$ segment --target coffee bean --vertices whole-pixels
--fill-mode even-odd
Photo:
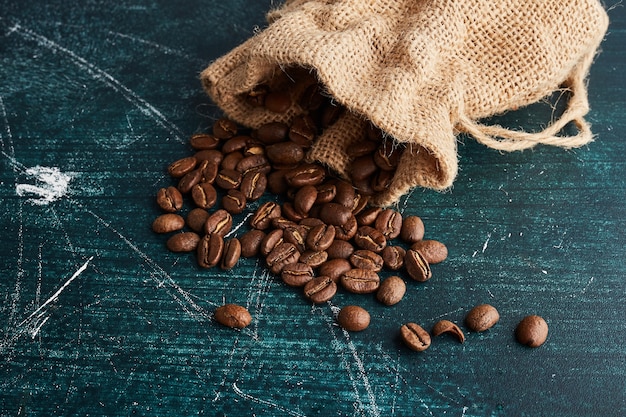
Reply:
[[[335,183],[336,191],[335,196],[333,202],[337,204],[341,205],[347,208],[351,211],[354,206],[355,195],[355,191],[353,186],[349,182],[339,180]]]
[[[395,238],[400,235],[401,230],[403,223],[402,215],[398,211],[391,209],[385,209],[378,215],[374,224],[375,229],[379,230],[383,235],[386,239],[390,240]]]
[[[295,227],[299,225],[300,224],[290,220],[283,217],[278,217],[271,220],[271,227],[276,229],[280,229],[284,230],[288,227]],[[301,227],[303,227],[308,230],[309,229],[303,226]]]
[[[417,216],[407,216],[403,221],[401,230],[400,235],[400,239],[406,242],[411,244],[422,240],[424,236],[424,226],[423,222],[421,218]]]
[[[230,189],[227,193],[222,199],[222,208],[229,212],[231,215],[238,214],[242,213],[246,207],[247,201],[246,195],[242,191],[235,189]]]
[[[404,265],[404,258],[406,254],[406,250],[399,246],[386,246],[381,253],[385,267],[391,270],[395,271],[401,269]]]
[[[537,315],[531,315],[523,318],[516,328],[515,333],[516,339],[519,343],[533,348],[541,346],[546,341],[548,334],[548,326],[545,320],[541,317]]]
[[[261,173],[267,175],[271,170],[271,166],[267,158],[262,154],[256,154],[254,155],[244,156],[241,160],[240,159],[234,169],[239,172],[243,175],[250,173],[255,172]]]
[[[264,107],[265,96],[269,93],[269,88],[264,85],[260,85],[253,88],[255,89],[248,92],[246,98],[246,103],[253,107]]]
[[[378,169],[375,163],[372,155],[363,155],[365,156],[358,157],[353,160],[350,167],[350,176],[354,185],[360,181],[366,180],[374,174]]]
[[[304,287],[304,293],[305,297],[315,304],[319,304],[328,301],[333,298],[337,291],[337,285],[330,277],[322,276],[318,276],[309,281]]]
[[[286,265],[297,262],[299,260],[300,254],[294,244],[286,242],[283,242],[278,245],[267,255],[266,260],[267,265],[271,272],[278,275]]]
[[[291,141],[303,147],[310,147],[315,138],[317,132],[317,128],[313,119],[307,115],[302,115],[294,118],[290,127],[288,135]]]
[[[314,164],[306,164],[302,164],[295,168],[288,170],[285,174],[285,179],[288,184],[293,187],[301,187],[307,185],[319,185],[325,180],[325,171],[321,166]]]
[[[410,277],[414,280],[422,282],[426,281],[432,277],[432,272],[429,264],[422,255],[420,251],[409,249],[406,253],[404,260],[404,265]]]
[[[184,227],[185,223],[183,217],[177,214],[172,213],[169,213],[158,216],[153,222],[152,225],[152,230],[157,233],[168,233],[180,230]]]
[[[218,173],[219,169],[219,162],[204,160],[202,160],[199,165],[200,179],[200,183],[208,183],[213,184]]]
[[[370,323],[370,314],[362,307],[354,305],[350,305],[342,308],[339,312],[337,318],[338,324],[344,329],[348,331],[361,331],[366,329]]]
[[[200,183],[202,179],[202,172],[199,168],[184,175],[178,182],[177,187],[182,194],[186,194],[190,192],[195,185]]]
[[[326,182],[316,186],[317,194],[316,199],[314,203],[320,205],[327,203],[332,202],[336,195],[337,190],[335,184]]]
[[[239,135],[241,136],[236,136],[229,139],[222,145],[221,149],[224,154],[229,154],[235,152],[239,152],[243,154],[249,143],[253,140],[251,137],[244,135]]]
[[[220,166],[222,169],[231,170],[236,170],[236,168],[238,164],[244,157],[243,153],[241,152],[233,152],[224,156],[223,160],[221,162]]]
[[[282,206],[282,215],[289,220],[297,223],[304,219],[306,216],[306,214],[302,214],[298,211],[294,207],[293,203],[288,201],[289,202],[285,202]]]
[[[255,201],[259,199],[264,193],[267,187],[267,179],[266,175],[261,172],[248,172],[243,176],[240,187],[241,191],[248,201]]]
[[[306,250],[306,246],[307,230],[301,226],[297,225],[295,226],[289,226],[283,229],[283,238],[285,242],[289,242],[295,245],[300,254]]]
[[[214,316],[217,322],[225,326],[233,328],[245,328],[252,322],[252,318],[249,312],[245,307],[234,304],[227,304],[217,308],[215,311]]]
[[[301,262],[311,266],[314,269],[316,269],[328,260],[328,255],[326,251],[320,251],[306,250],[301,253],[299,260]]]
[[[261,242],[260,241],[259,251],[263,256],[267,256],[275,247],[284,242],[284,238],[283,237],[284,233],[284,229],[274,229],[267,233]]]
[[[312,228],[307,235],[306,247],[312,250],[319,251],[324,251],[329,248],[332,244],[334,240],[336,231],[335,227],[327,225],[323,223],[319,225]]]
[[[469,329],[478,332],[484,331],[494,326],[499,320],[499,314],[496,308],[488,304],[482,304],[474,307],[468,312],[465,318],[465,322]]]
[[[171,186],[159,189],[156,196],[157,205],[163,210],[171,213],[175,212],[179,210],[183,207],[183,197],[179,190],[176,187]]]
[[[337,105],[334,103],[330,103],[326,102],[328,103],[323,107],[321,117],[321,127],[325,128],[335,123],[340,117],[344,113],[345,109],[343,106]]]
[[[306,185],[298,190],[295,196],[293,204],[296,211],[303,215],[307,215],[315,203],[316,201],[318,192],[316,187],[312,185]]]
[[[191,136],[190,141],[190,145],[193,149],[198,150],[203,150],[216,149],[220,143],[219,139],[212,135],[204,133],[199,133]]]
[[[397,167],[404,149],[398,144],[391,141],[384,141],[377,149],[373,156],[375,164],[382,170],[387,171],[395,171]]]
[[[289,167],[293,167],[304,159],[304,149],[299,145],[293,142],[281,142],[266,147],[267,158],[276,166]]]
[[[219,264],[222,258],[224,251],[224,241],[222,236],[217,234],[205,234],[198,244],[196,253],[198,265],[204,268],[211,268]]]
[[[321,219],[313,217],[308,217],[303,219],[298,222],[299,225],[304,227],[309,230],[309,232],[315,227],[321,225],[325,224],[324,223]]]
[[[355,216],[362,212],[368,205],[369,204],[370,196],[361,193],[355,192],[355,196],[353,202],[352,208],[352,212]]]
[[[291,98],[289,93],[284,91],[270,91],[265,97],[264,105],[266,109],[272,112],[277,113],[284,113],[291,107],[292,103]]]
[[[374,193],[381,193],[385,191],[390,187],[394,177],[396,171],[387,171],[381,170],[376,173],[370,178],[370,187]]]
[[[329,256],[329,259],[348,259],[350,255],[354,252],[355,248],[351,243],[347,241],[339,240],[335,239],[333,242],[326,250]]]
[[[351,269],[343,274],[341,278],[342,286],[348,291],[357,294],[362,294],[373,293],[379,288],[380,282],[380,277],[375,271],[364,269]]]
[[[349,208],[337,203],[327,203],[323,205],[322,204],[319,215],[319,218],[327,224],[332,225],[340,226],[346,223],[353,216],[352,212]]]
[[[370,250],[377,253],[382,251],[385,247],[387,243],[385,236],[378,230],[370,226],[362,226],[358,228],[358,229],[354,237],[354,241],[357,246],[363,249]]]
[[[314,111],[320,108],[320,107],[324,101],[324,97],[321,92],[319,84],[313,83],[308,86],[304,91],[300,97],[298,103],[303,110]]]
[[[223,253],[220,265],[221,269],[227,270],[232,269],[236,265],[239,260],[241,256],[241,244],[238,238],[233,238],[224,242],[224,246]]]
[[[407,323],[400,328],[400,335],[401,339],[405,344],[406,346],[415,351],[424,351],[430,347],[431,343],[431,338],[429,333],[416,323]]]
[[[352,182],[353,186],[358,193],[362,195],[368,196],[372,196],[375,192],[371,185],[374,176],[369,177],[359,180],[353,180]]]
[[[224,157],[224,155],[221,151],[214,149],[209,150],[205,150],[199,151],[194,154],[194,159],[195,157],[199,164],[203,161],[206,161],[219,167]]]
[[[358,225],[355,216],[351,214],[348,219],[344,224],[333,227],[336,229],[335,234],[335,239],[347,241],[353,238],[356,234],[358,229]]]
[[[286,193],[289,187],[285,179],[285,175],[288,170],[283,169],[270,172],[267,177],[268,181],[267,189],[274,195],[278,195]]]
[[[391,276],[384,280],[383,280],[376,294],[377,299],[382,303],[388,306],[394,305],[401,301],[404,296],[406,292],[406,285],[403,279],[397,276]]]
[[[214,183],[224,190],[228,190],[238,188],[241,183],[242,177],[241,173],[233,169],[223,169],[219,171]]]
[[[250,220],[250,224],[253,228],[261,230],[267,229],[270,225],[273,218],[281,217],[281,206],[276,203],[277,202],[269,201],[259,207],[255,213]]]
[[[191,252],[195,250],[200,240],[200,236],[194,232],[182,232],[184,233],[179,233],[172,236],[167,240],[166,245],[169,250],[173,252]]]
[[[204,226],[204,232],[207,234],[217,234],[223,237],[231,230],[233,222],[232,215],[224,209],[220,209],[209,215],[207,219]]]
[[[353,268],[350,262],[346,259],[336,258],[338,259],[331,259],[327,260],[319,266],[318,271],[319,276],[327,276],[334,280],[332,281],[338,282],[343,274]]]
[[[377,141],[367,140],[363,140],[353,144],[347,149],[347,154],[350,158],[354,159],[360,157],[369,155],[373,155],[377,149],[379,145]]]
[[[219,118],[213,125],[213,135],[220,139],[228,139],[236,135],[238,130],[237,124],[233,121],[226,118]]]
[[[432,335],[436,337],[440,335],[445,333],[449,333],[456,337],[460,343],[464,343],[465,339],[464,333],[462,331],[456,324],[448,320],[439,320],[433,327],[431,331]]]
[[[350,256],[349,260],[354,267],[358,269],[365,269],[377,272],[381,271],[383,266],[383,258],[379,255],[374,252],[367,250],[357,250]]]
[[[217,192],[211,184],[207,182],[201,182],[201,183],[194,185],[191,190],[191,195],[194,202],[199,208],[206,209],[213,207],[215,205],[217,198]]]
[[[210,214],[204,209],[200,208],[195,208],[190,210],[186,217],[186,223],[188,227],[192,230],[197,233],[202,233],[204,230],[204,225]]]
[[[418,251],[421,253],[425,260],[427,260],[429,264],[436,264],[442,262],[447,258],[448,254],[448,250],[444,243],[434,240],[421,240],[414,243],[411,247],[411,249]]]
[[[257,130],[257,139],[266,145],[269,145],[285,141],[290,127],[283,123],[279,122],[271,122],[260,126]]]
[[[379,207],[371,207],[364,210],[356,217],[358,226],[370,226],[374,224],[378,216],[382,211],[383,209]]]
[[[259,253],[259,248],[261,243],[266,236],[265,232],[256,229],[252,229],[245,233],[239,238],[241,245],[241,255],[246,258],[257,256]]]
[[[185,175],[194,170],[197,164],[197,161],[195,157],[191,156],[192,157],[186,157],[178,160],[172,163],[168,167],[168,171],[169,175],[175,178],[181,178]]]
[[[310,265],[300,262],[289,264],[282,268],[281,275],[282,281],[286,284],[293,287],[301,287],[305,285],[314,278],[314,274],[313,269]]]

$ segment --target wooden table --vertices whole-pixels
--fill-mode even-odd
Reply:
[[[460,173],[451,193],[417,190],[400,202],[402,211],[423,217],[427,236],[445,242],[451,252],[447,261],[433,267],[434,279],[422,284],[408,281],[408,294],[399,305],[387,309],[371,297],[340,294],[328,304],[313,306],[266,271],[260,262],[249,259],[230,272],[199,270],[192,256],[170,254],[164,247],[165,237],[153,234],[149,227],[159,211],[154,202],[156,189],[173,183],[164,170],[171,161],[191,154],[187,141],[191,133],[208,129],[220,113],[201,90],[197,75],[208,63],[248,38],[263,21],[272,1],[196,1],[186,2],[81,2],[0,0],[0,227],[3,243],[0,247],[0,414],[8,416],[62,415],[355,416],[617,416],[626,414],[626,226],[625,9],[620,4],[610,9],[611,27],[589,77],[590,119],[597,140],[584,148],[569,151],[547,147],[505,154],[485,148],[466,137],[459,137]],[[485,333],[466,332],[466,343],[442,336],[424,353],[409,352],[397,339],[398,326],[410,320],[429,328],[442,317],[462,324],[465,313],[479,303],[492,303],[501,313],[500,323]],[[515,343],[513,332],[521,317],[539,313],[551,326],[548,341],[534,350]],[[246,305],[254,317],[251,326],[241,332],[225,328],[212,321],[213,310],[225,301]],[[333,321],[336,310],[347,303],[359,303],[372,313],[372,326],[360,333],[345,333]],[[534,128],[549,119],[551,110],[546,104],[508,114],[503,119],[509,126]]]

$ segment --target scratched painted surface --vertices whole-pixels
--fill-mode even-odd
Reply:
[[[428,236],[448,243],[450,259],[434,268],[434,279],[424,284],[409,283],[408,295],[399,305],[387,309],[369,297],[339,294],[330,304],[312,307],[253,260],[245,260],[232,272],[198,270],[192,256],[173,255],[164,250],[165,237],[153,235],[149,226],[159,212],[153,201],[155,190],[172,182],[164,173],[167,163],[191,153],[186,141],[190,134],[207,128],[220,113],[201,92],[197,76],[206,64],[250,36],[271,5],[271,1],[191,1],[185,3],[143,0],[77,2],[0,0],[0,233],[0,415],[7,416],[91,415],[328,416],[614,416],[626,414],[626,261],[626,167],[625,68],[626,13],[621,5],[610,10],[611,28],[590,77],[591,121],[598,140],[583,149],[568,151],[544,147],[521,153],[499,154],[462,137],[459,148],[461,172],[452,192],[442,194],[420,190],[400,202],[401,210],[424,217]],[[502,321],[485,334],[468,333],[465,345],[444,336],[422,354],[407,351],[397,340],[397,328],[408,320],[429,327],[442,317],[459,322],[473,305],[486,302],[498,307]],[[547,343],[535,351],[516,344],[512,333],[517,322],[526,314],[541,314],[551,326]],[[336,310],[347,303],[358,303],[372,312],[372,326],[362,333],[348,334],[333,324]],[[226,301],[247,305],[255,320],[241,332],[226,329],[211,321],[214,308]],[[510,126],[537,127],[551,115],[546,105],[504,116]]]

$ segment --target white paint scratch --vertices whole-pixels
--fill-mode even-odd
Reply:
[[[72,175],[61,172],[59,168],[55,167],[51,167],[35,166],[36,167],[27,168],[24,173],[30,181],[34,181],[34,184],[28,183],[17,183],[15,187],[16,194],[21,197],[33,196],[26,201],[36,205],[47,205],[61,198],[66,195],[69,189],[69,184],[72,179]]]
[[[490,241],[491,237],[491,233],[488,233],[487,238],[483,245],[482,249],[482,253],[484,253],[486,250]]]
[[[252,216],[255,214],[251,212],[252,213],[247,213],[243,220],[241,222],[231,229],[231,231],[227,233],[224,237],[225,238],[227,238],[231,236],[239,230],[242,226],[246,224],[247,220]]]
[[[157,43],[135,36],[118,32],[110,31],[108,33],[114,36],[129,40],[145,45],[149,46],[166,54],[179,56],[191,61],[199,61],[193,59],[193,57],[185,53]]]
[[[281,411],[281,413],[286,413],[291,416],[298,417],[306,417],[305,415],[283,407],[271,401],[255,397],[249,394],[245,393],[233,382],[232,387],[234,392],[238,395],[243,398],[251,401],[255,403],[271,407]]]

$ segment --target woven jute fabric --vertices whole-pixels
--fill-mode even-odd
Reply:
[[[209,66],[200,74],[204,89],[229,117],[253,129],[268,121],[288,121],[302,112],[297,99],[287,112],[279,114],[247,104],[245,94],[261,83],[276,88],[286,88],[294,81],[282,69],[297,67],[304,68],[314,81],[323,85],[327,93],[348,110],[336,124],[326,129],[316,140],[308,155],[309,159],[322,162],[348,178],[349,161],[346,150],[371,123],[396,141],[406,143],[406,148],[389,189],[373,197],[373,203],[383,206],[393,204],[412,187],[419,186],[442,190],[451,186],[458,172],[457,135],[464,132],[489,147],[506,151],[521,150],[541,143],[569,148],[582,146],[594,138],[584,117],[589,110],[586,86],[587,74],[608,26],[608,16],[598,0],[303,0],[293,0],[268,13],[268,26]],[[563,113],[540,132],[525,132],[480,123],[481,119],[525,106],[545,98],[559,89],[568,92],[568,103]],[[569,136],[561,132],[571,122],[578,130]]]

